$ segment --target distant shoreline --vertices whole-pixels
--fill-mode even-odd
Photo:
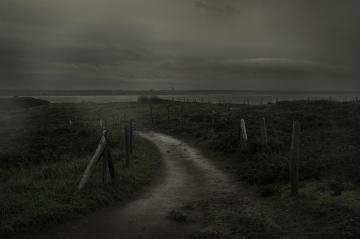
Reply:
[[[334,93],[349,94],[360,93],[360,90],[348,91],[302,91],[268,90],[0,90],[0,96],[91,96],[132,95],[206,95],[223,94],[227,95],[234,94],[255,94],[253,93],[262,94],[272,94],[276,95],[287,94],[329,94]]]

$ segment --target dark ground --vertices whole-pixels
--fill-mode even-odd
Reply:
[[[360,155],[360,104],[356,102],[307,101],[285,102],[256,106],[240,105],[187,103],[144,100],[139,103],[94,104],[90,103],[74,104],[42,104],[34,108],[18,108],[3,112],[1,120],[1,179],[10,178],[9,168],[19,170],[26,165],[34,165],[38,171],[49,159],[60,164],[75,155],[79,157],[93,151],[100,133],[98,126],[99,118],[106,119],[109,127],[115,122],[131,118],[135,119],[137,129],[150,128],[176,136],[197,147],[222,170],[228,174],[236,189],[221,196],[190,202],[177,209],[171,219],[179,220],[201,212],[203,218],[197,218],[197,222],[202,225],[200,232],[193,235],[197,238],[360,238],[360,203],[359,180],[360,165],[358,159]],[[288,165],[292,123],[293,119],[301,122],[300,173],[300,195],[297,199],[290,196],[288,182]],[[260,121],[262,117],[266,118],[269,141],[269,147],[265,149],[260,146]],[[242,147],[238,136],[240,118],[245,118],[249,139],[246,147]],[[4,183],[12,190],[3,191],[7,201],[11,200],[15,191],[13,184]],[[70,120],[72,120],[75,130],[67,130]],[[81,137],[81,144],[74,147],[72,142],[78,142]],[[168,120],[167,110],[170,104],[170,116]],[[112,141],[122,140],[116,135]],[[12,230],[17,230],[19,224],[15,224]],[[8,219],[14,212],[4,215]],[[150,115],[152,107],[152,121]],[[8,208],[22,208],[18,206]],[[19,198],[25,198],[20,194]]]

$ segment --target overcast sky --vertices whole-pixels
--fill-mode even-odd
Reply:
[[[206,89],[273,90],[360,90],[360,9],[360,0],[60,0],[0,0],[0,89]]]

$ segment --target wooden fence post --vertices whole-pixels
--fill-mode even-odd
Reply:
[[[292,196],[296,196],[298,195],[298,191],[299,171],[299,160],[300,152],[299,148],[300,126],[299,122],[293,121],[292,138],[291,142],[290,155],[289,171],[290,175],[289,176],[291,187],[291,194]]]
[[[263,118],[261,118],[260,124],[261,130],[262,144],[263,150],[266,150],[268,147],[268,138],[267,131],[266,120],[263,116]]]
[[[103,131],[103,136],[102,136],[98,146],[95,153],[89,162],[84,173],[78,186],[78,190],[82,190],[87,182],[91,174],[91,172],[94,166],[100,159],[104,152],[106,148],[107,143],[106,138],[106,131]]]
[[[109,147],[108,148],[107,146],[106,151],[108,162],[108,167],[111,179],[114,179],[115,177],[115,170],[111,155],[111,153]]]
[[[108,152],[107,145],[104,154],[103,152],[102,159],[102,172],[103,184],[106,185],[107,185],[108,181],[108,167],[109,169],[108,163],[109,159],[108,158],[108,154],[107,150]]]
[[[241,127],[242,137],[242,141],[244,144],[245,146],[248,139],[246,128],[245,120],[242,118],[241,121]]]

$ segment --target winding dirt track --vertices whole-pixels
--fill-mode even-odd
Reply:
[[[172,137],[158,133],[151,132],[149,133],[137,133],[141,136],[154,142],[161,151],[165,162],[165,170],[163,178],[145,191],[140,197],[118,208],[114,208],[102,212],[96,213],[88,217],[65,224],[52,229],[46,230],[36,235],[23,237],[24,238],[38,238],[85,239],[100,238],[105,239],[160,238],[183,238],[199,230],[201,225],[195,222],[191,223],[182,223],[167,219],[167,216],[171,210],[182,207],[191,201],[198,200],[207,199],[231,189],[226,176],[214,166],[195,149],[183,142]]]

